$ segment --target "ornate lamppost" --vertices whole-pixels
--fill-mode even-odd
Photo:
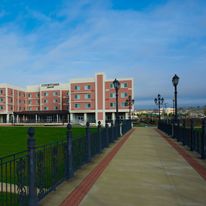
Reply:
[[[134,104],[134,100],[135,102],[134,98],[133,100],[131,96],[128,96],[128,98],[125,103],[127,104],[125,105],[129,107],[129,118],[131,121],[131,111],[132,107]]]
[[[118,91],[120,87],[120,83],[115,77],[115,81],[114,79],[113,84],[115,89],[116,95],[116,124],[119,125],[119,119],[118,104]]]
[[[158,105],[159,113],[159,121],[160,119],[160,106],[163,105],[164,100],[163,96],[162,98],[160,94],[158,94],[157,98],[154,99],[155,104]]]
[[[175,74],[172,79],[172,81],[174,88],[174,102],[175,106],[174,104],[175,107],[174,120],[176,124],[177,120],[177,86],[179,82],[179,77]]]

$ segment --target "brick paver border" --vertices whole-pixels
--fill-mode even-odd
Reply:
[[[178,144],[168,137],[168,135],[167,135],[161,131],[157,129],[156,130],[161,136],[162,137],[179,153],[191,166],[195,169],[202,178],[206,181],[206,168],[199,163],[190,153],[183,148],[181,148]]]
[[[104,158],[83,180],[68,196],[61,204],[61,206],[78,206],[85,196],[89,191],[94,184],[106,168],[110,162],[122,146],[128,139],[134,130],[135,129],[132,129],[126,134],[124,136]]]

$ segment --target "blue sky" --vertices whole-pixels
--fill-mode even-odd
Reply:
[[[172,105],[173,89],[171,81],[172,76],[177,73],[180,78],[180,82],[178,86],[179,105],[206,105],[206,5],[206,1],[202,0],[98,0],[28,0],[1,0],[0,9],[0,82],[6,82],[11,84],[23,86],[48,82],[67,82],[70,78],[91,77],[97,72],[105,72],[107,78],[133,77],[135,81],[135,103],[137,108],[155,107],[152,100],[160,93],[168,105]]]

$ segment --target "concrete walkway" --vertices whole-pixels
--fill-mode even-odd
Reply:
[[[80,204],[82,206],[177,206],[206,206],[206,182],[186,160],[153,128],[136,128],[133,133],[129,136],[119,140],[116,145],[114,145],[105,152],[93,160],[94,161],[81,170],[79,170],[73,179],[61,185],[55,192],[51,193],[42,201],[41,205],[46,206],[55,206],[59,205],[63,206],[74,206],[79,204],[78,201],[69,204],[69,198],[75,200],[80,196],[84,197]],[[105,169],[99,175],[96,174],[101,170],[101,165],[106,165]],[[108,159],[108,155],[110,158],[109,163],[105,163],[104,159]],[[111,153],[116,149],[117,153],[113,153],[111,158]],[[91,180],[97,178],[93,182],[91,187]],[[80,193],[74,192],[79,189]],[[121,143],[118,151],[117,148]],[[81,183],[84,187],[80,187]],[[65,200],[64,203],[60,204]],[[87,178],[89,176],[90,180]]]
[[[137,128],[113,159],[83,200],[80,205],[83,206],[138,206],[162,206],[184,206],[206,206],[206,182],[185,160],[180,154],[175,150],[152,128]]]

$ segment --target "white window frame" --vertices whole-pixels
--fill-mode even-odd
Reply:
[[[122,94],[121,92],[121,98],[125,98],[128,97],[128,93],[127,92],[123,92]]]
[[[116,107],[116,103],[112,102],[110,102],[110,107],[115,108]]]
[[[110,93],[110,98],[115,98],[116,96],[116,94],[114,93]]]
[[[80,95],[81,94],[75,94],[75,99],[78,100],[81,98]]]
[[[85,99],[91,99],[91,94],[86,94],[84,95]]]
[[[76,110],[78,108],[80,108],[80,104],[76,103],[75,102],[75,106]]]
[[[80,90],[80,86],[79,85],[75,85],[75,90],[79,90],[78,91]]]
[[[90,103],[86,103],[85,106],[86,110],[87,109],[91,108],[91,104]]]
[[[48,92],[44,92],[44,96],[48,96]]]
[[[122,83],[121,84],[121,88],[128,88],[128,83],[126,82]]]
[[[58,96],[58,92],[56,91],[54,91],[53,94],[53,96]]]
[[[91,89],[91,85],[85,85],[84,88],[84,90],[90,90]]]
[[[114,88],[114,84],[112,83],[110,83],[110,88]]]

